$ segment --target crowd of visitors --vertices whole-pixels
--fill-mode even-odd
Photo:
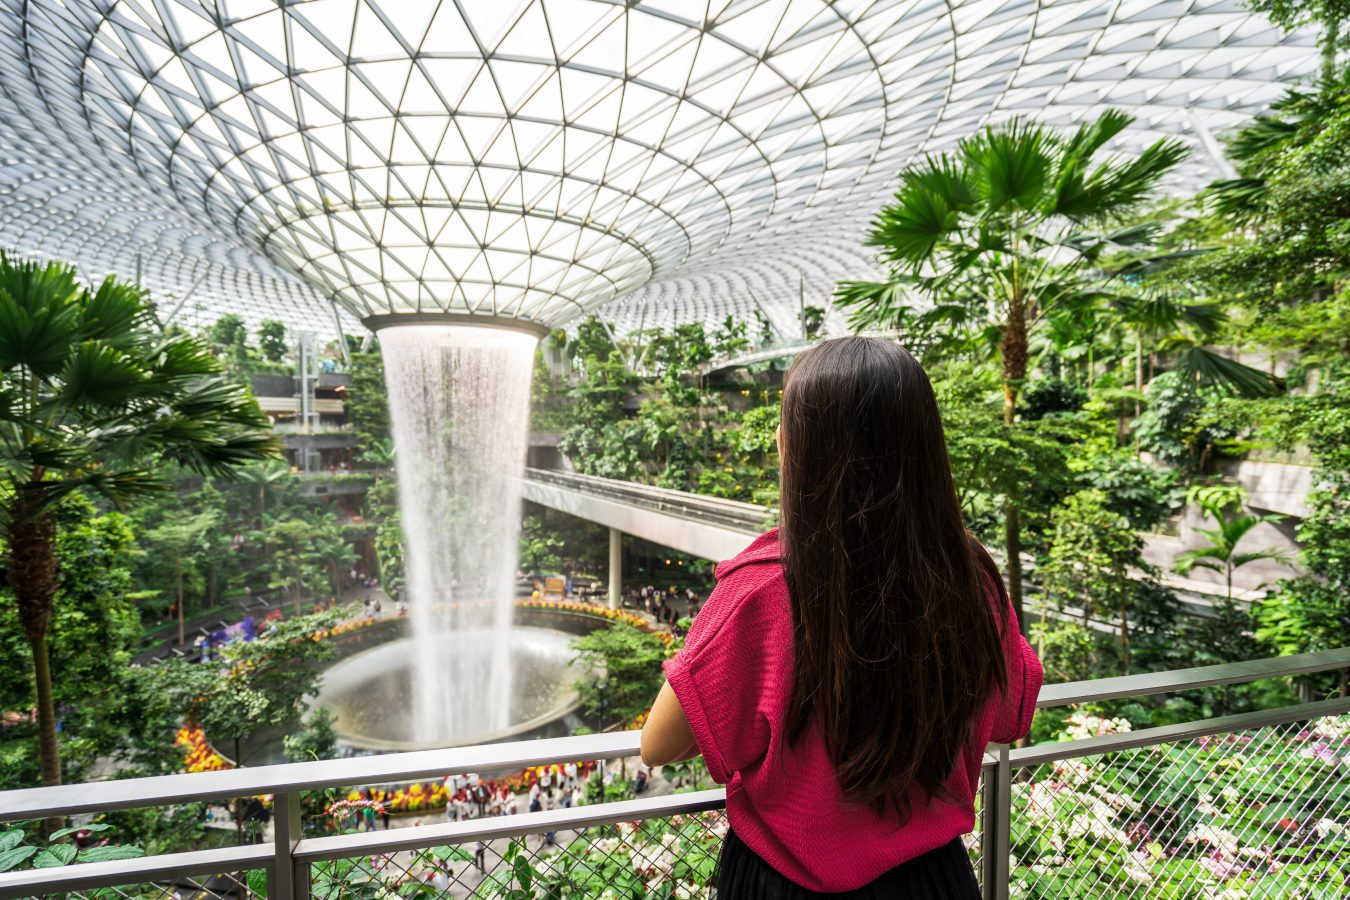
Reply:
[[[534,812],[585,805],[585,783],[596,765],[592,762],[570,763],[527,769],[527,778],[522,781],[519,776],[499,779],[485,778],[476,773],[464,773],[446,776],[442,782],[446,797],[445,816],[448,823],[468,821],[491,816],[513,815],[519,812],[523,793],[528,811]],[[378,822],[385,829],[390,829],[393,787],[362,788],[355,803],[344,802],[334,805],[359,816],[359,824],[368,832],[376,831]],[[409,879],[428,882],[441,889],[447,889],[454,872],[447,861],[442,860],[419,875],[409,875]],[[480,840],[475,844],[472,865],[479,873],[486,874],[488,843]],[[543,836],[544,845],[556,844],[554,832],[547,832]],[[423,824],[420,819],[413,822],[414,827]]]

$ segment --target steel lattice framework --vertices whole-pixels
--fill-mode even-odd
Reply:
[[[1119,148],[1126,152],[1167,133],[1184,135],[1196,149],[1177,186],[1191,188],[1223,171],[1215,135],[1253,115],[1317,64],[1311,36],[1285,36],[1234,0],[524,0],[0,0],[0,242],[27,253],[71,259],[90,275],[138,275],[168,304],[211,318],[228,310],[319,327],[350,326],[347,317],[406,312],[515,317],[552,327],[600,307],[631,325],[745,315],[758,306],[788,332],[800,291],[821,299],[837,279],[871,270],[860,236],[906,162],[1016,114],[1067,125],[1110,105],[1139,116]]]

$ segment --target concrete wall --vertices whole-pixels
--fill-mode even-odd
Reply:
[[[1233,581],[1236,590],[1243,595],[1261,591],[1278,580],[1296,575],[1298,550],[1294,534],[1299,521],[1307,513],[1306,496],[1312,485],[1312,470],[1306,466],[1262,461],[1244,460],[1233,464],[1226,474],[1248,491],[1248,505],[1253,513],[1260,515],[1275,513],[1287,516],[1282,522],[1258,525],[1239,544],[1239,553],[1273,549],[1283,552],[1290,562],[1259,560],[1235,570]],[[1223,574],[1195,567],[1184,579],[1172,571],[1176,557],[1185,551],[1206,546],[1210,543],[1197,529],[1217,527],[1215,523],[1193,506],[1184,511],[1177,523],[1179,537],[1151,534],[1145,536],[1144,559],[1162,569],[1172,583],[1189,589],[1223,591]]]

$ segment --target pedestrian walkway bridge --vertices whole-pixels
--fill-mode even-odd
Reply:
[[[25,846],[1,843],[0,863],[21,868],[0,873],[0,899],[56,895],[79,900],[196,898],[200,900],[329,900],[388,897],[708,897],[720,843],[727,830],[724,791],[719,788],[456,822],[428,809],[414,827],[368,832],[333,827],[334,800],[359,787],[438,780],[460,772],[511,773],[528,766],[635,757],[638,731],[0,792],[0,826],[48,817],[74,817],[81,825],[100,812],[262,796],[272,805],[273,827],[262,843],[121,859],[82,851],[47,858],[48,868],[31,868]],[[1345,867],[1350,845],[1350,699],[1342,695],[1295,705],[1133,730],[1118,720],[1098,721],[1081,712],[1064,739],[1017,748],[991,744],[984,757],[975,831],[966,842],[987,900],[1185,897],[1342,898],[1350,887]],[[1349,669],[1350,647],[1296,656],[1046,686],[1037,704],[1042,710]]]
[[[527,500],[681,552],[715,561],[732,557],[745,548],[753,538],[776,522],[776,510],[751,504],[616,480],[559,471],[531,468],[526,470],[523,495]]]

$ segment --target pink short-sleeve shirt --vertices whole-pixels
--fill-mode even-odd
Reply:
[[[812,891],[833,892],[857,889],[896,866],[974,829],[974,798],[984,748],[989,741],[1010,742],[1028,733],[1042,679],[1042,667],[1009,613],[1005,650],[1008,666],[1008,694],[994,688],[968,748],[958,761],[947,785],[953,800],[926,800],[918,791],[911,797],[912,815],[903,825],[895,815],[848,803],[841,791],[821,733],[807,732],[797,743],[786,741],[786,714],[793,682],[794,650],[790,606],[779,554],[777,529],[758,537],[742,554],[717,566],[717,587],[696,618],[682,650],[664,668],[714,781],[727,785],[727,809],[732,828],[745,844],[790,880]]]

